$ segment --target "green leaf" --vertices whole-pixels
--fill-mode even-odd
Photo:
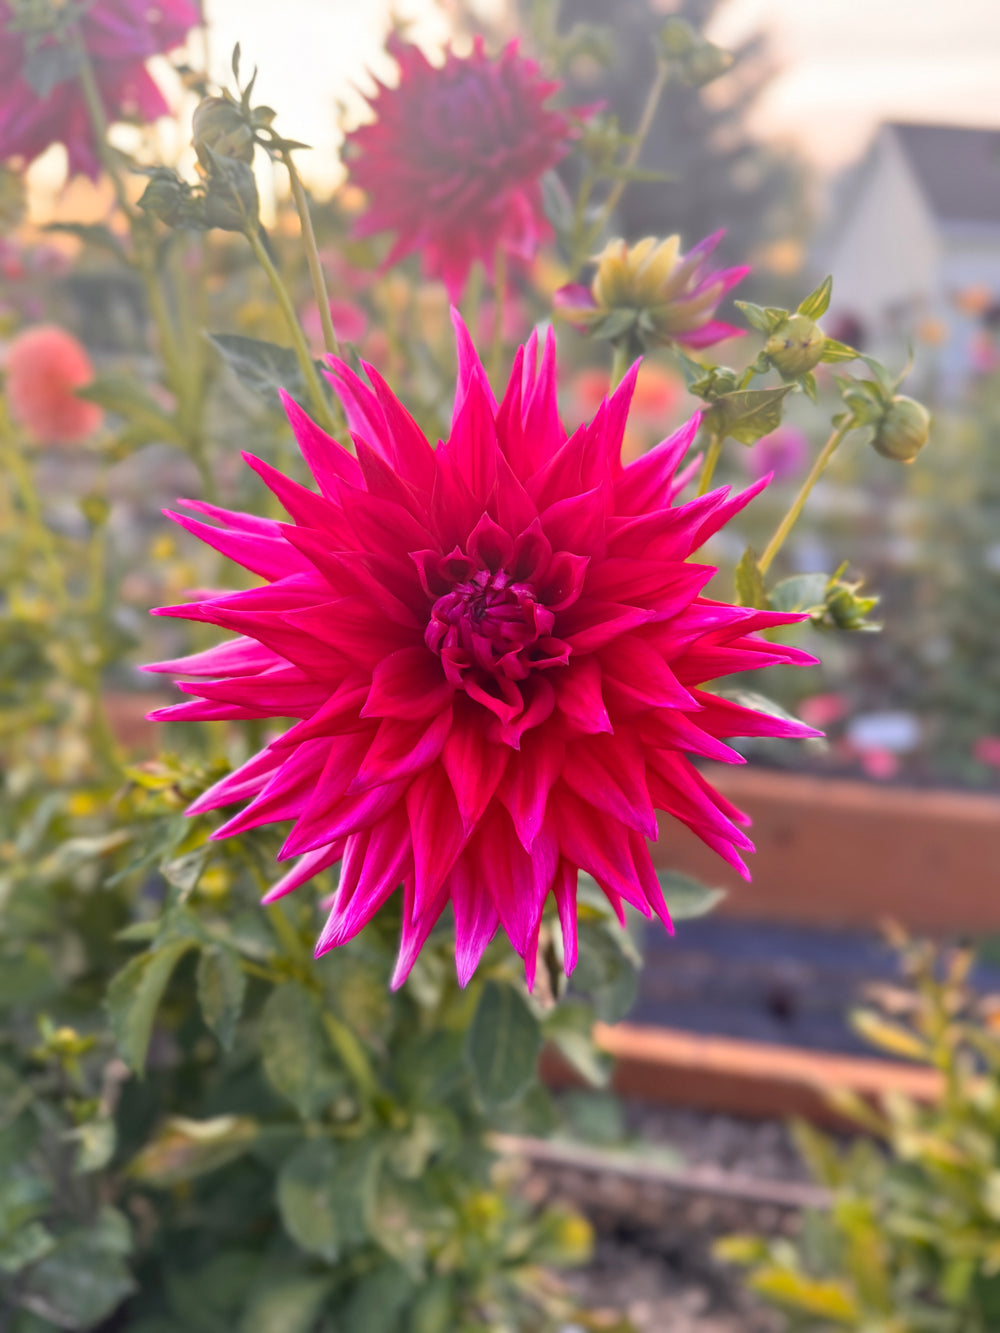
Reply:
[[[661,870],[656,873],[671,916],[674,921],[696,918],[711,912],[726,896],[725,890],[707,887],[690,877],[674,871]]]
[[[751,445],[759,439],[775,430],[781,424],[784,398],[793,390],[794,385],[789,384],[770,388],[738,390],[724,394],[715,399],[704,418],[705,429],[723,438],[730,436],[745,445]]]
[[[758,1271],[749,1278],[749,1284],[758,1293],[777,1303],[794,1311],[818,1315],[852,1328],[859,1328],[858,1321],[862,1314],[852,1296],[838,1282],[812,1278],[785,1268],[771,1266]]]
[[[174,891],[170,896],[169,908],[183,906],[197,885],[206,865],[211,849],[204,845],[177,858],[167,861],[160,866],[160,872]]]
[[[597,1016],[608,1023],[618,1021],[629,1011],[636,999],[638,960],[630,955],[628,935],[615,924],[604,921],[580,920],[578,925],[579,959],[577,968],[573,975],[573,987],[589,998]]]
[[[146,391],[135,378],[122,375],[102,375],[75,391],[78,397],[97,404],[106,410],[117,414],[148,432],[150,437],[182,446],[186,445],[186,439],[173,420]]]
[[[800,303],[796,312],[815,322],[826,312],[829,306],[832,294],[832,276],[828,276]]]
[[[750,302],[734,301],[735,305],[743,314],[752,327],[767,336],[774,332],[788,317],[788,311],[776,308],[765,308]]]
[[[241,1156],[258,1136],[258,1124],[248,1116],[224,1115],[204,1120],[196,1120],[175,1116],[169,1118],[128,1166],[129,1175],[147,1184],[160,1188],[168,1188],[216,1170]]]
[[[232,334],[209,334],[209,339],[242,385],[274,411],[280,411],[278,390],[283,389],[299,402],[305,403],[308,396],[304,378],[294,349],[257,339]]]
[[[106,1004],[112,1031],[124,1059],[131,1069],[141,1076],[143,1070],[156,1012],[171,976],[180,959],[197,944],[194,939],[176,939],[134,958],[112,978],[108,988]]]
[[[0,1240],[0,1273],[12,1275],[38,1262],[52,1252],[56,1243],[52,1235],[42,1223],[34,1221]]]
[[[68,1133],[66,1137],[78,1145],[74,1165],[75,1173],[82,1174],[102,1170],[112,1160],[118,1139],[114,1119],[97,1117],[86,1121]]]
[[[525,1091],[534,1076],[541,1043],[541,1029],[526,1001],[513,986],[491,979],[485,983],[468,1035],[466,1055],[479,1099],[487,1109],[493,1109],[511,1101]]]
[[[412,1303],[416,1289],[412,1278],[402,1266],[394,1262],[387,1262],[363,1277],[342,1309],[338,1311],[338,1333],[399,1333],[402,1317]]]
[[[760,609],[767,608],[769,604],[763,577],[760,572],[755,551],[748,545],[735,569],[735,585],[738,605]]]
[[[336,1097],[348,1091],[349,1084],[339,1064],[335,1063],[323,1026],[317,1001],[297,983],[289,983],[274,990],[268,998],[261,1013],[260,1048],[265,1074],[274,1089],[292,1102],[303,1118],[309,1118]]]
[[[544,1039],[555,1046],[563,1057],[594,1087],[607,1085],[611,1070],[610,1060],[597,1048],[592,1036],[593,1014],[589,1006],[580,1001],[563,1000],[547,1014],[543,1026]]]
[[[779,581],[770,592],[768,599],[772,610],[785,613],[805,612],[811,614],[825,609],[829,576],[823,572],[797,575]]]
[[[109,251],[117,257],[124,260],[126,257],[123,245],[119,237],[104,224],[89,224],[69,222],[50,222],[43,227],[42,231],[73,235],[86,244]]]
[[[104,1208],[92,1224],[68,1232],[51,1252],[29,1271],[20,1296],[22,1307],[64,1329],[89,1329],[110,1315],[137,1288],[123,1259],[132,1251],[131,1232],[126,1218],[114,1209]]]
[[[231,1048],[244,1000],[247,982],[237,952],[223,945],[212,945],[202,950],[197,971],[197,990],[199,1003],[206,1023],[213,1031],[224,1049]]]
[[[859,358],[860,352],[846,344],[828,337],[825,341],[821,360],[826,363],[834,363],[845,362]]]
[[[264,1288],[250,1299],[239,1326],[239,1333],[310,1333],[325,1304],[333,1283],[329,1277],[290,1276],[269,1280]]]
[[[362,1245],[368,1237],[367,1217],[373,1202],[377,1156],[374,1143],[370,1140],[337,1143],[327,1138],[306,1142],[285,1164],[277,1181],[277,1200],[283,1224],[289,1236],[306,1252],[333,1263],[345,1250]]]

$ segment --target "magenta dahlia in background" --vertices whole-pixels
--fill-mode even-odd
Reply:
[[[541,176],[565,156],[573,132],[568,116],[545,106],[560,85],[542,78],[537,62],[522,57],[513,41],[494,59],[488,58],[480,38],[467,58],[449,52],[442,67],[431,65],[419,49],[393,37],[388,48],[400,67],[398,87],[381,85],[371,105],[377,119],[346,136],[352,180],[368,193],[369,205],[358,226],[361,236],[389,230],[397,235],[387,263],[413,252],[420,253],[426,275],[444,280],[452,299],[457,299],[476,259],[491,271],[498,249],[519,260],[530,260],[550,230],[543,211]]]
[[[146,59],[182,44],[189,30],[201,21],[195,0],[69,0],[61,4],[32,0],[0,0],[0,162],[15,158],[30,162],[54,143],[64,143],[68,152],[70,174],[83,173],[95,178],[99,171],[99,154],[88,110],[76,72],[78,46],[82,46],[93,71],[108,122],[136,117],[149,122],[170,109],[145,66]]]
[[[700,596],[715,569],[689,559],[764,483],[733,497],[724,489],[675,505],[675,472],[695,433],[697,419],[626,468],[619,455],[637,368],[570,437],[557,413],[554,339],[548,334],[538,365],[536,336],[518,354],[500,406],[458,317],[459,380],[450,438],[433,448],[375,370],[366,365],[370,388],[341,361],[331,362],[356,445],[356,457],[321,431],[289,397],[284,405],[320,493],[298,485],[252,455],[245,456],[292,517],[290,524],[186,502],[219,526],[173,514],[181,525],[264,580],[260,586],[160,611],[232,630],[238,636],[201,654],[149,668],[198,678],[179,687],[193,699],[152,713],[153,719],[298,719],[290,729],[196,800],[190,814],[246,803],[214,836],[224,837],[274,821],[293,821],[280,858],[300,858],[264,901],[276,899],[341,860],[340,884],[316,950],[320,954],[354,936],[402,884],[404,925],[394,984],[400,985],[446,905],[454,907],[458,978],[465,985],[499,925],[524,959],[531,984],[542,912],[552,896],[561,923],[566,971],[575,965],[577,870],[592,874],[622,920],[624,903],[670,922],[646,842],[657,835],[657,809],[679,820],[745,875],[746,818],[709,785],[690,758],[742,762],[722,738],[738,735],[806,736],[812,729],[742,707],[703,688],[721,676],[778,663],[812,663],[813,657],[756,635],[802,617],[732,606]]]

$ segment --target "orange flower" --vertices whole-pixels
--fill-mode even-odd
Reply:
[[[10,344],[5,362],[7,394],[12,414],[38,442],[46,444],[75,443],[93,434],[102,424],[104,411],[97,405],[77,397],[75,391],[94,380],[93,366],[83,345],[67,331],[53,325],[40,325],[22,332]]]

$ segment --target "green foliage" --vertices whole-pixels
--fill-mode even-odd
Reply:
[[[836,1327],[884,1333],[992,1333],[1000,1316],[1000,1040],[995,997],[980,999],[966,983],[973,956],[968,950],[938,951],[930,945],[896,936],[907,985],[871,987],[871,1003],[853,1014],[855,1028],[883,1055],[916,1061],[940,1072],[940,1095],[928,1104],[894,1092],[875,1108],[853,1094],[832,1091],[832,1104],[867,1132],[844,1150],[805,1123],[796,1127],[799,1148],[817,1182],[830,1191],[830,1210],[809,1216],[798,1243],[735,1236],[719,1245],[720,1257],[749,1267],[751,1288],[790,1315],[794,1329],[827,1333]]]

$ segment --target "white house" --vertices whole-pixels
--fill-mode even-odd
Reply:
[[[834,277],[834,300],[827,324],[846,338],[852,335],[868,350],[880,355],[915,338],[918,351],[917,369],[921,379],[933,378],[940,393],[951,397],[974,371],[995,355],[1000,363],[1000,131],[930,124],[888,123],[880,127],[862,161],[841,181],[825,238],[817,246],[817,259]]]

